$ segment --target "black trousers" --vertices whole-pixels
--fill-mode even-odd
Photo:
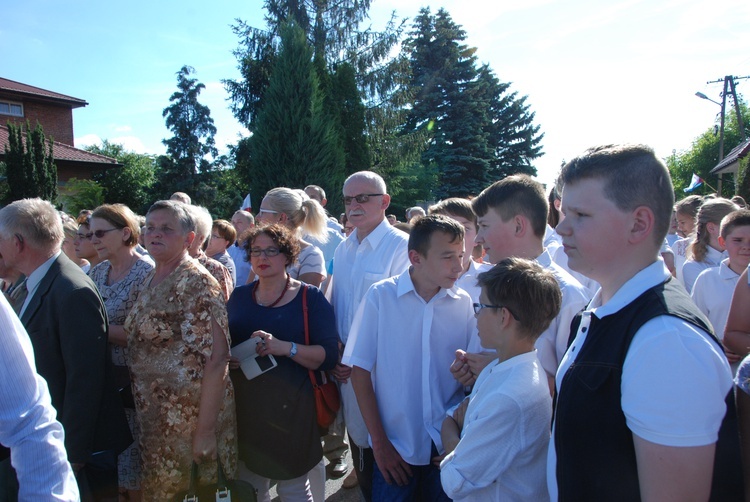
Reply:
[[[370,448],[359,448],[349,435],[349,443],[354,465],[354,469],[356,474],[361,492],[366,502],[372,502],[372,489],[373,471],[375,464],[373,450]]]

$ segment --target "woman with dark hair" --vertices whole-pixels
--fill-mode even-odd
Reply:
[[[155,263],[155,268],[146,278],[137,300],[125,321],[136,410],[141,431],[142,485],[143,499],[149,501],[168,501],[177,493],[188,489],[192,462],[199,463],[199,477],[203,483],[217,482],[217,456],[227,475],[233,477],[236,467],[236,430],[233,388],[227,374],[230,341],[223,295],[216,280],[195,260],[188,255],[188,250],[195,237],[193,218],[183,203],[163,200],[152,205],[148,212],[145,230],[146,246]]]
[[[338,336],[332,307],[316,287],[306,285],[290,276],[286,268],[294,262],[301,249],[297,239],[284,225],[273,224],[254,228],[246,235],[245,248],[257,280],[250,284],[236,288],[227,305],[230,330],[234,346],[251,338],[261,339],[255,349],[260,356],[274,355],[278,366],[250,380],[238,369],[240,362],[233,358],[230,364],[232,380],[236,390],[239,454],[241,461],[239,475],[252,483],[259,490],[258,501],[269,500],[268,492],[271,480],[278,481],[277,489],[282,501],[312,501],[308,472],[322,462],[322,451],[309,370],[328,370],[334,367],[338,359]],[[305,345],[305,327],[302,303],[307,303],[310,345]]]
[[[104,301],[109,322],[108,335],[116,383],[123,399],[126,415],[134,440],[130,447],[118,456],[118,474],[120,491],[128,494],[129,501],[140,501],[140,483],[141,471],[138,444],[140,432],[136,419],[128,367],[129,360],[126,335],[123,325],[137,297],[144,279],[153,270],[154,266],[150,258],[141,255],[135,250],[140,232],[137,216],[124,204],[105,204],[95,209],[90,219],[91,243],[103,261],[91,269],[89,275],[97,287]]]

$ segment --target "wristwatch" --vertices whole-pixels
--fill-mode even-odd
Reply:
[[[291,348],[289,353],[289,357],[292,358],[296,356],[297,352],[297,345],[295,342],[291,342]]]

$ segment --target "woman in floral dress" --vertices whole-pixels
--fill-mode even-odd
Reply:
[[[138,445],[140,430],[137,424],[131,389],[131,382],[128,365],[127,337],[123,328],[123,324],[137,297],[144,279],[155,267],[149,257],[138,254],[135,249],[140,232],[139,223],[134,213],[124,204],[108,204],[97,207],[90,219],[91,242],[100,257],[104,261],[93,267],[89,274],[96,285],[104,301],[109,322],[109,330],[108,334],[116,383],[123,399],[126,415],[134,440],[133,444],[118,456],[118,480],[120,491],[128,493],[128,499],[132,502],[140,501],[140,483],[141,471]]]
[[[233,477],[236,467],[236,425],[233,388],[228,377],[229,335],[223,297],[217,282],[186,253],[195,236],[192,219],[183,204],[175,201],[158,201],[148,211],[145,230],[145,244],[157,267],[146,279],[143,289],[125,322],[136,409],[141,430],[141,447],[143,467],[142,494],[145,501],[166,501],[189,486],[191,461],[200,463],[200,479],[205,483],[216,481],[216,455],[228,476]]]

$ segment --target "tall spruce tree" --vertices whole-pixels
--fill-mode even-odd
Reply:
[[[403,129],[406,133],[422,132],[428,139],[421,160],[422,168],[438,170],[437,182],[432,191],[435,198],[474,195],[492,182],[514,172],[536,174],[530,162],[541,155],[539,127],[533,125],[533,113],[529,112],[524,98],[518,99],[515,93],[507,94],[509,84],[501,84],[487,66],[477,67],[476,49],[466,46],[466,32],[453,21],[447,11],[443,9],[433,16],[428,8],[423,8],[414,20],[413,29],[405,44],[411,63],[411,85],[414,101]]]
[[[51,202],[55,204],[57,197],[57,169],[54,163],[52,137],[48,141],[45,136],[41,124],[37,125],[32,131],[27,121],[25,134],[22,127],[8,123],[9,137],[9,144],[5,147],[6,163],[6,171],[9,189],[7,202],[28,198],[38,197]]]
[[[197,184],[197,174],[210,171],[212,163],[205,157],[210,156],[214,158],[218,156],[214,138],[216,130],[209,108],[198,101],[199,95],[206,86],[189,76],[195,72],[194,68],[185,65],[177,73],[177,90],[169,99],[171,104],[163,110],[166,126],[173,133],[173,137],[162,141],[172,162],[166,163],[162,173],[169,180],[179,179],[183,181],[187,192]]]
[[[313,61],[313,52],[306,39],[304,31],[293,21],[280,28],[281,41],[278,56],[273,66],[264,104],[259,113],[253,136],[247,140],[247,155],[251,161],[246,163],[238,161],[237,166],[250,186],[253,200],[260,200],[267,190],[277,186],[300,187],[310,184],[329,186],[342,186],[344,175],[344,157],[340,139],[337,133],[337,125],[324,110],[323,99]]]

